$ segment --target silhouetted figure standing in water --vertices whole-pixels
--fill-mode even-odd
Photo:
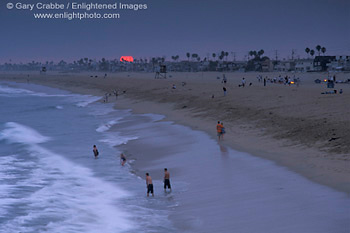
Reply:
[[[98,157],[99,153],[97,148],[95,144],[93,147],[93,152],[96,160]]]
[[[164,168],[164,191],[166,191],[166,188],[169,188],[171,192],[170,178],[170,174],[167,169],[168,168]]]
[[[151,175],[150,177],[149,173],[146,173],[146,177],[147,193],[147,198],[149,195],[149,193],[152,193],[152,196],[154,196],[154,193],[152,180]]]

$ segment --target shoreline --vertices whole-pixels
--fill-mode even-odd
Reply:
[[[161,99],[148,96],[144,98],[145,94],[136,91],[142,90],[139,83],[132,79],[130,86],[134,85],[136,90],[131,90],[127,88],[125,95],[120,96],[116,102],[112,96],[111,99],[117,109],[132,109],[133,113],[151,113],[164,115],[166,121],[172,121],[177,124],[184,125],[196,130],[204,131],[211,137],[216,139],[215,125],[217,120],[223,120],[227,132],[224,140],[220,144],[231,148],[238,151],[243,151],[257,157],[262,157],[299,174],[314,182],[330,187],[336,190],[350,194],[350,183],[349,176],[350,172],[348,159],[337,159],[343,156],[337,153],[335,157],[328,158],[330,154],[328,151],[323,151],[316,147],[309,147],[305,144],[297,143],[293,140],[286,138],[276,139],[269,128],[265,131],[248,121],[237,124],[236,120],[231,122],[223,118],[216,119],[210,111],[205,112],[200,108],[186,106],[186,95],[180,97],[180,101],[170,101],[166,98]],[[82,94],[87,94],[100,96],[113,88],[106,86],[101,86],[93,79],[81,85],[80,79],[74,80],[75,74],[62,78],[62,77],[51,80],[50,77],[40,77],[36,78],[30,77],[30,82],[42,85],[63,89]],[[6,81],[23,82],[27,82],[25,75],[20,75],[14,78],[12,77],[6,77]],[[157,92],[156,86],[151,90]],[[121,81],[120,79],[116,79],[115,82]],[[162,82],[168,82],[170,81],[160,80]]]
[[[333,189],[350,194],[350,189],[348,186],[348,178],[341,173],[332,173],[330,177],[322,168],[323,166],[330,165],[341,167],[346,170],[348,165],[337,162],[331,164],[327,161],[319,160],[320,169],[316,168],[313,161],[308,161],[309,158],[305,157],[306,154],[316,154],[321,152],[311,148],[306,148],[298,145],[294,146],[288,145],[287,147],[283,146],[291,142],[286,141],[277,142],[266,136],[263,138],[254,136],[254,132],[247,132],[238,127],[233,128],[231,125],[230,129],[231,131],[226,133],[223,141],[218,141],[218,144],[228,147],[236,151],[247,153],[254,156],[269,160],[294,172],[303,176],[312,181],[332,188]],[[171,121],[177,124],[186,126],[192,129],[202,131],[209,135],[212,139],[217,140],[215,126],[216,121],[211,121],[204,119],[193,118],[189,112],[185,110],[178,112],[174,112],[172,104],[162,104],[151,102],[147,102],[129,99],[119,99],[114,108],[121,109],[131,109],[134,114],[143,114],[150,113],[163,115],[166,117],[160,121]],[[238,141],[231,141],[235,133],[244,134],[244,138]],[[251,146],[249,141],[255,141],[260,146]],[[274,148],[269,150],[273,144]],[[301,167],[299,163],[304,163]]]

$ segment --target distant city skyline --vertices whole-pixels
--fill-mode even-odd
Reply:
[[[208,1],[210,0],[192,1],[179,0],[175,1],[160,0],[140,1],[136,2],[148,5],[148,10],[132,11],[122,11],[120,19],[90,19],[86,20],[44,19],[34,19],[33,12],[5,8],[8,2],[0,2],[0,26],[1,30],[0,51],[0,64],[11,61],[25,63],[34,60],[39,62],[64,60],[69,62],[86,57],[98,60],[102,58],[111,59],[118,59],[122,56],[132,56],[136,58],[165,57],[169,60],[175,55],[179,55],[181,60],[187,60],[186,53],[197,53],[202,58],[221,51],[229,52],[229,59],[232,60],[234,52],[237,60],[243,60],[250,50],[264,50],[266,56],[275,59],[276,51],[279,58],[290,58],[294,49],[294,57],[306,58],[305,48],[314,49],[317,44],[326,47],[328,55],[350,55],[350,1],[346,0],[329,1],[325,0],[297,0],[293,1],[277,0],[262,1],[258,0]],[[115,3],[111,0],[103,0],[98,3]],[[25,3],[37,3],[38,1],[29,0]],[[70,1],[57,0],[58,3],[66,3]],[[126,0],[122,3],[135,3],[135,2]],[[50,3],[45,0],[40,2]]]

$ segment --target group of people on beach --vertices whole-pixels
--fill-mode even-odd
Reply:
[[[294,84],[298,86],[299,86],[301,81],[299,77],[295,77],[295,74],[292,79],[292,77],[285,75],[287,76],[283,77],[280,75],[277,77],[269,78],[268,76],[264,77],[261,75],[259,75],[256,77],[259,83],[261,83],[262,82],[264,86],[266,86],[268,82],[269,83],[289,85],[289,86]],[[241,81],[241,84],[238,85],[238,87],[243,87],[243,88],[247,86],[251,86],[254,84],[251,82],[247,83],[246,79],[243,77]],[[221,83],[223,83],[225,85],[227,83],[227,79],[225,75],[223,73],[223,77]],[[224,86],[223,87],[224,96],[228,95],[227,94],[227,88],[228,87]],[[218,77],[216,78],[220,79],[222,78]],[[214,98],[214,96],[211,97]]]
[[[147,174],[146,172],[146,181],[147,191],[147,195],[148,197],[150,192],[154,197],[154,191],[152,179],[148,172]],[[167,168],[164,168],[164,181],[163,179],[164,185],[164,190],[165,192],[167,188],[171,191],[170,177],[170,173],[168,172]]]
[[[154,197],[154,191],[152,179],[148,172],[147,174],[146,172],[146,183],[147,191],[147,195],[148,197],[150,192]],[[164,181],[163,179],[164,185],[164,191],[166,191],[167,187],[171,192],[170,175],[170,174],[167,168],[164,168]],[[93,152],[95,159],[97,159],[99,155],[99,152],[96,145],[93,145]],[[126,162],[126,158],[123,152],[120,155],[120,162],[122,166],[124,166]]]
[[[116,89],[114,89],[113,91],[113,95],[112,93],[106,92],[103,97],[103,101],[104,103],[108,103],[109,99],[109,97],[113,96],[111,95],[115,96],[116,101],[117,100],[119,95],[120,95],[118,90]],[[127,92],[125,91],[121,92],[124,94]]]
[[[293,78],[287,75],[284,77],[283,78],[280,74],[278,77],[269,78],[267,75],[264,79],[261,74],[256,77],[258,81],[259,82],[263,82],[265,87],[266,85],[266,83],[271,83],[289,85],[296,84],[298,87],[300,83],[300,78],[298,77],[293,76]]]

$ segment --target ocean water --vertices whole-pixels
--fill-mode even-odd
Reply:
[[[168,218],[168,205],[174,205],[162,199],[150,200],[145,197],[145,184],[143,180],[131,173],[128,165],[124,167],[120,166],[119,159],[120,152],[115,146],[126,144],[130,141],[137,139],[138,135],[122,135],[118,132],[108,132],[109,128],[130,117],[131,113],[127,111],[117,111],[109,104],[94,103],[99,97],[72,94],[64,91],[35,85],[8,83],[0,83],[0,149],[0,232],[8,233],[17,232],[146,232],[164,231],[172,232],[174,228]],[[94,159],[92,149],[95,143],[98,147],[100,154],[99,159]],[[153,119],[149,117],[148,121],[152,123]]]

